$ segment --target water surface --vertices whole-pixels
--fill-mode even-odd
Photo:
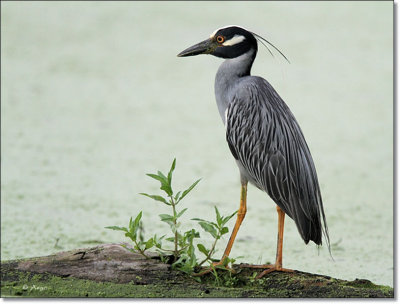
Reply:
[[[125,240],[119,233],[105,230],[103,226],[127,224],[129,218],[142,210],[147,235],[165,233],[166,226],[158,220],[158,214],[167,212],[166,207],[138,195],[139,192],[156,193],[159,187],[144,174],[160,169],[166,171],[175,156],[178,160],[174,181],[177,189],[185,187],[200,176],[203,180],[186,202],[185,229],[195,225],[188,220],[193,217],[214,218],[214,204],[226,215],[238,209],[240,187],[238,170],[228,148],[213,94],[214,77],[221,60],[210,56],[177,59],[176,54],[185,48],[208,37],[216,28],[229,24],[242,25],[268,38],[290,58],[291,64],[272,57],[261,47],[252,72],[269,80],[293,111],[304,131],[318,171],[332,244],[333,262],[325,246],[318,250],[314,244],[304,245],[292,220],[286,220],[284,251],[285,267],[347,279],[368,278],[379,284],[393,285],[393,246],[392,61],[392,3],[388,2],[195,2],[117,2],[70,2],[66,3],[36,2],[2,3],[1,89],[2,137],[1,184],[1,255],[3,260],[50,254],[54,252],[106,242],[119,242]],[[250,185],[248,196],[248,211],[231,255],[249,263],[273,262],[275,255],[277,219],[274,203],[262,192]],[[220,256],[228,238],[218,245]]]

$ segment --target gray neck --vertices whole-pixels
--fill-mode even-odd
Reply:
[[[234,88],[240,78],[250,75],[250,71],[254,60],[256,55],[256,50],[252,49],[244,54],[238,57],[231,59],[226,59],[220,66],[216,75],[215,82],[215,94],[218,108],[219,112],[224,124],[225,124],[225,112],[233,95],[235,91]]]

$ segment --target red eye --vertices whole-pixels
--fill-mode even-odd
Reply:
[[[222,43],[225,41],[225,37],[221,35],[220,35],[216,37],[216,41],[221,44]]]

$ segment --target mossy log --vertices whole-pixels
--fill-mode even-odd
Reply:
[[[8,297],[20,296],[25,297],[131,297],[135,298],[158,297],[181,298],[185,297],[196,298],[202,297],[235,298],[251,297],[268,298],[299,297],[303,298],[374,297],[394,297],[393,288],[386,286],[378,286],[367,280],[346,281],[325,276],[296,271],[292,273],[273,272],[258,281],[253,278],[260,270],[244,268],[234,264],[235,275],[225,270],[218,270],[217,275],[209,274],[202,277],[200,282],[189,275],[172,269],[170,265],[162,263],[155,253],[150,260],[130,251],[119,244],[104,244],[93,248],[81,249],[57,253],[49,256],[1,262],[1,297]]]

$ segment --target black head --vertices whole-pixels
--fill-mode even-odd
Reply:
[[[235,58],[252,50],[257,51],[257,41],[254,35],[250,32],[238,26],[228,26],[217,30],[210,35],[210,38],[195,45],[190,47],[178,54],[179,57],[192,56],[202,54],[210,54],[219,57],[228,59]]]

